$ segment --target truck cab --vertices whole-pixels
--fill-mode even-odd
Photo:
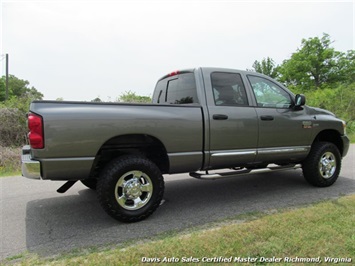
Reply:
[[[252,167],[266,165],[270,163],[298,163],[304,159],[310,151],[312,144],[321,128],[325,128],[331,124],[333,128],[337,128],[338,132],[342,132],[344,124],[332,114],[324,110],[320,111],[305,105],[305,97],[301,95],[295,95],[281,84],[266,76],[258,73],[231,69],[205,68],[193,69],[173,72],[161,78],[157,83],[153,97],[153,103],[160,104],[171,104],[200,105],[203,110],[205,127],[204,144],[205,161],[204,169],[215,169],[233,166],[248,166]],[[342,139],[341,134],[335,137],[334,133],[329,132],[343,154],[348,139]]]

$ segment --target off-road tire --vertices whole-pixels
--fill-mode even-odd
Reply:
[[[339,175],[341,167],[341,157],[340,153],[338,149],[333,143],[327,142],[318,142],[314,143],[309,154],[306,159],[302,164],[303,173],[305,180],[309,183],[314,186],[321,187],[327,187],[332,185],[337,179]]]
[[[114,159],[105,166],[100,175],[97,185],[97,193],[99,201],[102,207],[110,216],[119,221],[124,222],[138,222],[150,216],[159,206],[162,200],[164,191],[164,180],[159,168],[153,162],[146,158],[135,155],[126,155]]]

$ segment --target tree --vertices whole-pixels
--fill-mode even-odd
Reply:
[[[9,75],[9,85],[8,98],[5,102],[5,75],[0,80],[0,146],[20,146],[24,144],[26,140],[27,128],[27,124],[26,113],[28,112],[31,101],[35,100],[39,100],[43,98],[43,94],[38,91],[33,87],[29,87],[29,82],[18,78],[13,75]]]
[[[102,100],[98,97],[94,98],[96,99],[91,100],[91,102],[102,102]]]
[[[152,99],[150,97],[146,96],[140,96],[138,95],[134,92],[130,91],[126,91],[125,93],[121,94],[117,100],[118,102],[131,103],[151,103]]]
[[[30,83],[26,80],[24,80],[20,79],[13,75],[9,75],[9,79],[8,83],[9,85],[8,98],[14,97],[23,98],[23,97],[32,99],[33,100],[40,100],[43,98],[43,94],[38,91],[33,86],[29,87]],[[0,102],[6,101],[5,100],[6,95],[5,88],[5,81],[6,77],[2,76],[0,80]]]
[[[253,67],[256,72],[264,74],[273,78],[277,78],[279,74],[278,71],[278,66],[276,66],[274,60],[269,57],[265,58],[260,62],[256,60],[254,62],[252,67]]]
[[[344,81],[344,82],[349,84],[355,82],[355,50],[350,50],[345,53],[342,53],[340,56],[339,63],[338,61],[339,74]]]
[[[280,75],[280,81],[286,84],[287,86],[296,87],[303,90],[316,89],[320,89],[324,84],[331,85],[344,80],[343,76],[339,74],[339,62],[343,59],[343,54],[334,50],[331,46],[332,42],[329,35],[324,33],[321,39],[317,37],[306,39],[302,39],[301,47],[296,52],[292,54],[291,58],[283,62],[279,69]]]

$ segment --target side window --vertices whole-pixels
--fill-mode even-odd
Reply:
[[[158,82],[155,88],[152,100],[153,103],[164,103],[165,101],[165,95],[167,83],[167,81],[168,80],[164,79],[159,81]]]
[[[186,74],[181,74],[177,76],[177,78],[169,80],[167,86],[166,96],[165,101],[166,103],[175,104],[187,104],[198,103],[197,91],[196,86],[195,78],[193,73],[184,73]]]
[[[211,79],[215,105],[220,106],[247,106],[248,102],[246,93],[244,85],[241,78],[240,74],[234,73],[215,72],[211,74]]]
[[[291,106],[292,102],[290,95],[284,90],[279,86],[271,81],[261,77],[248,75],[248,78],[255,95],[257,103],[259,107],[282,108],[288,108]]]

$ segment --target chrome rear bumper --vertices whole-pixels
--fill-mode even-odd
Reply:
[[[30,150],[30,146],[27,145],[22,148],[21,164],[22,170],[22,176],[32,179],[41,179],[41,171],[40,162],[32,159],[31,157]]]

